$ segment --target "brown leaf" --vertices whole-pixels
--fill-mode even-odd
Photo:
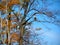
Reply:
[[[7,7],[1,4],[0,5],[0,10],[5,10],[6,8]]]
[[[14,33],[11,35],[11,39],[15,39],[13,40],[12,41],[16,40],[14,41],[17,41],[19,40],[19,35],[16,33]]]
[[[18,0],[10,0],[8,3],[8,5],[9,7],[16,4],[20,4],[20,1]]]

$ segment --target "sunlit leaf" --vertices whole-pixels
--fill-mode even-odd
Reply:
[[[8,5],[9,7],[16,4],[20,4],[20,1],[18,0],[10,0],[8,3]]]
[[[6,8],[7,7],[1,4],[0,5],[0,10],[5,10]]]

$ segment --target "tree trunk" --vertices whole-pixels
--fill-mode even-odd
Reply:
[[[7,33],[8,45],[10,45],[10,28],[11,22],[12,21],[8,20],[8,32]]]
[[[23,34],[24,30],[23,25],[20,29],[20,45],[23,45]]]

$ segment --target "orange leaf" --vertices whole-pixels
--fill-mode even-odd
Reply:
[[[18,0],[10,0],[10,2],[8,2],[8,5],[9,7],[16,4],[20,4],[20,1]]]
[[[6,8],[7,7],[1,4],[0,5],[0,10],[5,10]]]

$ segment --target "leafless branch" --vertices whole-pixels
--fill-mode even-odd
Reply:
[[[35,13],[30,17],[23,23],[21,24],[23,25],[27,23],[34,15],[38,14],[39,13]]]
[[[30,5],[28,9],[29,11],[31,7],[35,1],[35,0],[32,1],[34,2],[30,2]]]

